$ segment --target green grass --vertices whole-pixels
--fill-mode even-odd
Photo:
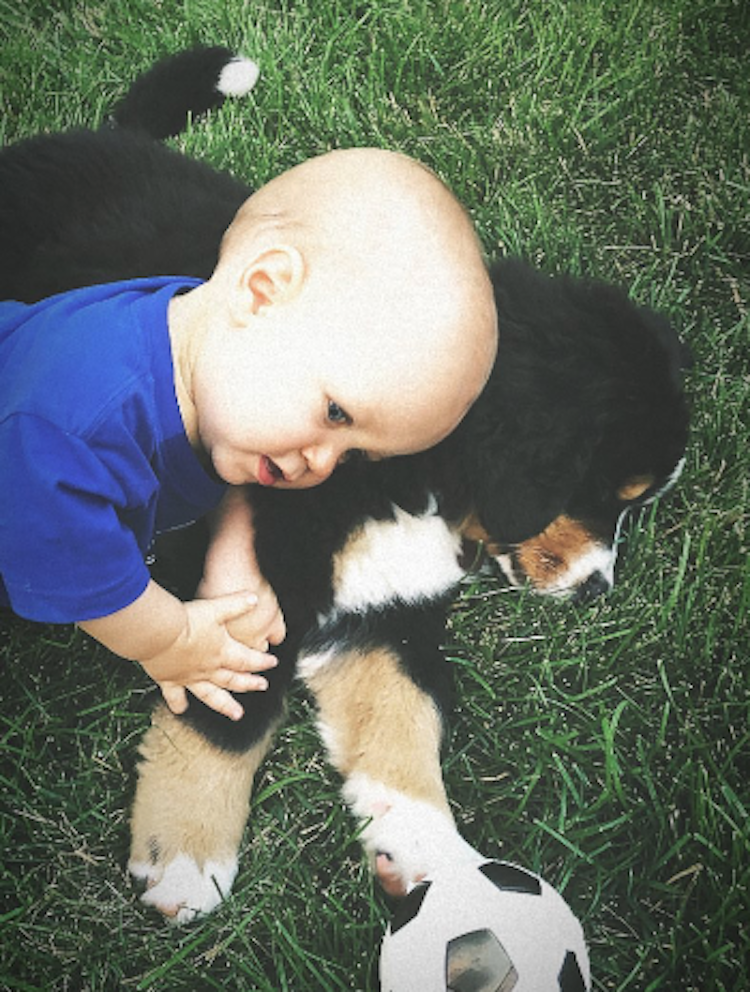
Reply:
[[[686,472],[675,494],[630,530],[613,596],[589,610],[546,603],[479,578],[468,583],[452,617],[445,648],[460,677],[459,705],[447,742],[444,772],[462,831],[480,849],[539,869],[564,892],[588,930],[596,992],[735,992],[748,987],[748,707],[750,324],[748,320],[750,241],[750,77],[746,68],[750,15],[741,0],[634,0],[626,5],[594,0],[438,0],[247,2],[243,0],[0,1],[0,138],[6,142],[47,129],[97,123],[135,74],[161,55],[200,41],[230,44],[257,58],[264,73],[255,93],[194,126],[181,143],[188,152],[258,183],[303,158],[335,145],[378,144],[415,154],[440,172],[470,208],[488,253],[521,252],[540,264],[614,280],[673,318],[694,350],[696,365],[689,378],[694,428]],[[140,907],[126,877],[127,808],[132,795],[136,744],[148,718],[146,687],[139,675],[70,631],[11,621],[0,632],[2,667],[0,722],[0,989],[57,991],[374,990],[378,945],[388,912],[362,865],[354,824],[338,799],[338,782],[321,757],[308,703],[300,695],[259,782],[235,894],[212,918],[175,931]]]

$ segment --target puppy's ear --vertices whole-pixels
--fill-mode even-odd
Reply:
[[[490,451],[474,460],[471,470],[481,480],[476,492],[476,515],[495,542],[504,545],[517,544],[541,533],[557,517],[563,513],[582,473],[575,464],[550,459],[544,464],[539,460],[531,462],[528,452],[510,445],[500,457]]]
[[[464,434],[462,458],[476,516],[493,540],[501,544],[515,544],[541,533],[556,517],[565,512],[589,466],[598,437],[594,424],[582,422],[573,409],[504,410],[502,415],[489,413],[479,403],[475,416],[468,418]]]

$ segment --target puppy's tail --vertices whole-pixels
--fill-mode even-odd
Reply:
[[[149,70],[137,78],[126,95],[115,107],[109,121],[109,125],[137,131],[158,141],[177,134],[185,129],[189,116],[198,116],[222,104],[227,96],[243,96],[252,89],[259,77],[259,69],[253,61],[236,55],[226,48],[217,46],[192,49],[162,59]]]

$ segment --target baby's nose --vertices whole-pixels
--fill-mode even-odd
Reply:
[[[309,471],[311,472],[322,480],[328,477],[334,470],[340,458],[341,452],[331,446],[324,445],[307,448],[303,453],[308,466]]]

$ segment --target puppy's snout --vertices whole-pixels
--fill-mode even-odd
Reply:
[[[597,570],[592,573],[577,589],[574,595],[574,600],[579,603],[586,604],[590,603],[600,596],[608,593],[611,588],[611,583],[603,573]]]

